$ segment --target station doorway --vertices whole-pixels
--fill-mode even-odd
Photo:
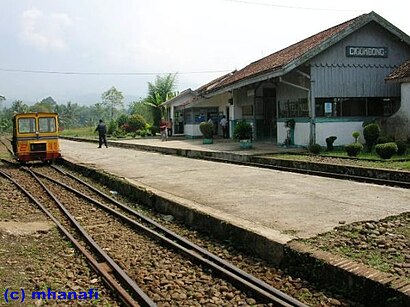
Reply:
[[[261,138],[262,140],[276,143],[277,135],[277,121],[276,98],[276,88],[263,88],[263,95],[262,99],[263,103],[263,120]]]

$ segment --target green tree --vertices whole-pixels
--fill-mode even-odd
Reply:
[[[145,100],[144,103],[150,107],[152,113],[154,125],[160,126],[159,125],[160,120],[163,115],[163,107],[161,106],[166,100],[170,98],[174,90],[176,81],[176,74],[168,74],[162,77],[157,75],[154,83],[148,82],[148,95]]]
[[[131,103],[128,111],[130,115],[137,114],[138,114],[145,118],[146,122],[152,125],[154,121],[153,118],[151,110],[151,107],[146,104],[145,104],[143,100],[138,100],[140,101],[135,101]]]
[[[107,107],[102,103],[97,103],[93,105],[90,110],[90,122],[93,123],[97,123],[99,119],[103,119],[108,118],[109,111]]]
[[[23,101],[19,100],[15,100],[12,104],[11,108],[11,112],[16,113],[24,113],[29,112],[29,108]]]
[[[111,112],[111,118],[109,119],[113,120],[114,118],[114,112],[117,107],[122,107],[123,109],[123,100],[124,98],[122,92],[117,90],[114,86],[113,87],[102,94],[102,100],[103,104],[110,108]]]
[[[72,128],[78,126],[79,120],[79,107],[77,103],[72,103],[70,100],[64,108],[63,107],[63,112],[61,115],[60,119],[66,128]]]
[[[49,97],[43,99],[39,102],[30,107],[30,111],[35,112],[55,112],[55,110],[57,103],[53,98],[49,96]]]

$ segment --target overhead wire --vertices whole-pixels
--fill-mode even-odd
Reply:
[[[262,2],[258,2],[242,0],[221,0],[227,2],[232,2],[241,4],[252,5],[264,6],[280,8],[291,9],[308,10],[325,11],[346,12],[361,12],[360,10],[344,9],[321,8],[317,7],[309,7],[299,6],[285,5],[277,4]]]
[[[23,73],[46,74],[69,75],[86,75],[105,76],[103,75],[112,76],[149,76],[153,75],[176,74],[182,75],[187,74],[201,74],[220,73],[224,73],[232,71],[230,70],[211,70],[197,71],[175,72],[92,72],[70,71],[56,71],[38,70],[18,69],[0,68],[0,71],[9,72]],[[221,1],[250,5],[264,6],[291,9],[309,10],[324,11],[347,12],[359,12],[359,10],[345,9],[320,8],[316,7],[311,7],[297,6],[276,4],[272,3],[260,2],[241,0],[223,0]]]
[[[229,72],[232,70],[211,70],[197,71],[175,72],[91,72],[69,71],[58,71],[36,70],[18,69],[0,68],[0,71],[8,72],[25,73],[49,74],[72,75],[99,75],[104,76],[102,75],[119,76],[147,76],[152,75],[175,74],[179,75],[184,74],[199,74],[220,73]]]

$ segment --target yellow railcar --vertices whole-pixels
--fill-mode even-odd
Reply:
[[[58,113],[47,113],[39,112],[37,113],[20,113],[13,116],[13,134],[12,145],[14,154],[17,160],[21,162],[25,162],[38,160],[45,161],[52,161],[60,157],[60,152],[58,136]]]

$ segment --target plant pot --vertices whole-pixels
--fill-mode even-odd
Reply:
[[[213,144],[213,139],[208,139],[204,138],[203,140],[203,144]]]
[[[252,143],[250,139],[245,139],[247,140],[239,140],[240,144],[240,148],[244,149],[248,149],[252,148]]]

